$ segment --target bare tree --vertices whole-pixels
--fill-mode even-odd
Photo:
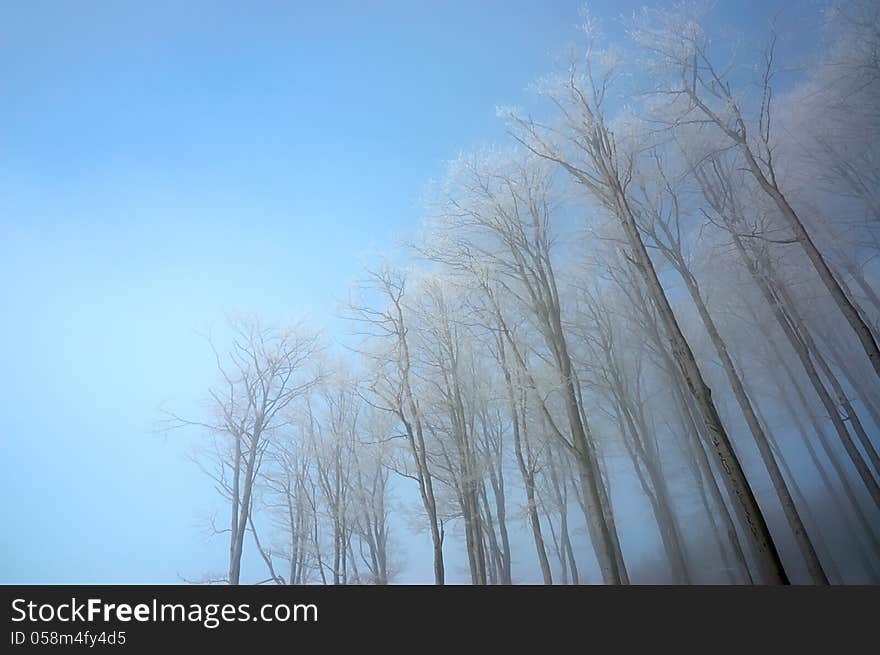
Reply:
[[[195,426],[207,429],[213,438],[211,447],[200,461],[202,468],[214,481],[217,490],[230,505],[228,583],[236,586],[240,581],[242,556],[246,532],[254,527],[251,515],[255,484],[266,452],[275,433],[286,425],[285,411],[290,405],[307,394],[318,381],[319,375],[311,364],[320,348],[319,336],[297,324],[284,329],[265,327],[256,319],[236,319],[231,322],[231,347],[223,358],[211,343],[222,383],[209,391],[214,416],[209,421],[192,421],[171,415],[169,427]]]
[[[817,348],[798,313],[780,284],[765,244],[759,241],[746,244],[742,232],[747,223],[732,183],[730,168],[717,158],[713,158],[695,170],[708,203],[719,218],[720,224],[725,225],[738,252],[776,321],[797,356],[815,391],[829,415],[839,438],[875,503],[880,505],[880,488],[854,443],[828,389],[823,382],[816,365]],[[833,376],[829,370],[826,375]]]
[[[435,585],[443,585],[446,577],[443,556],[444,527],[435,492],[435,480],[422,411],[415,389],[405,293],[407,280],[405,274],[390,267],[386,267],[380,270],[368,273],[368,279],[362,290],[365,294],[372,293],[378,295],[378,309],[365,302],[352,302],[350,309],[350,318],[359,324],[367,327],[367,343],[363,352],[373,365],[373,378],[368,384],[369,401],[374,407],[393,414],[401,425],[411,458],[413,472],[397,470],[400,474],[412,479],[418,484],[419,493],[429,526],[433,547]]]
[[[561,302],[551,254],[553,239],[550,222],[554,200],[552,189],[552,172],[537,159],[526,157],[511,158],[478,155],[458,160],[436,207],[430,243],[422,250],[426,256],[452,269],[472,275],[496,309],[495,314],[503,320],[497,298],[492,295],[492,282],[517,301],[530,314],[549,354],[558,377],[557,390],[562,403],[569,436],[564,435],[545,406],[543,410],[549,426],[577,461],[592,543],[605,582],[611,584],[626,582],[627,578],[616,532],[611,526],[609,508],[590,427],[579,401],[578,388],[562,320]],[[500,328],[510,351],[526,374],[525,360],[508,328]]]
[[[604,117],[604,102],[611,85],[617,74],[617,65],[593,47],[594,24],[587,22],[588,46],[582,69],[572,62],[567,73],[546,83],[547,94],[562,117],[560,128],[552,128],[514,114],[510,115],[514,137],[536,155],[556,163],[618,220],[628,247],[627,257],[638,271],[663,322],[676,361],[696,402],[729,486],[740,503],[754,544],[760,556],[760,564],[767,583],[787,583],[788,579],[762,512],[735,452],[691,347],[683,333],[642,238],[633,206],[630,187],[634,175],[635,159],[632,149],[620,148]]]
[[[777,66],[775,59],[777,35],[773,25],[760,70],[760,97],[754,124],[746,118],[740,95],[733,85],[725,69],[718,67],[709,53],[708,40],[702,27],[690,8],[681,7],[671,10],[655,11],[645,10],[632,32],[635,40],[651,53],[656,67],[668,72],[670,82],[656,92],[668,99],[664,110],[672,115],[670,125],[695,124],[714,125],[731,145],[738,150],[746,167],[760,188],[773,202],[840,311],[857,336],[876,373],[880,377],[880,350],[871,329],[850,297],[844,290],[783,188],[780,181],[773,130],[774,118],[774,78]]]
[[[649,152],[656,167],[655,175],[659,183],[650,188],[645,180],[639,181],[639,226],[650,241],[680,275],[705,327],[757,447],[814,583],[828,584],[827,578],[773,452],[773,434],[768,435],[759,419],[726,343],[705,300],[703,291],[687,260],[683,235],[687,234],[688,226],[682,224],[684,217],[684,203],[656,147]]]

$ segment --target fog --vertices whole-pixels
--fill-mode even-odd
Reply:
[[[877,292],[880,225],[880,10],[865,0],[825,2],[650,3],[638,2],[481,2],[469,7],[426,3],[231,4],[87,2],[61,7],[33,3],[0,9],[0,184],[3,406],[3,583],[419,584],[871,584],[880,582],[880,297]]]

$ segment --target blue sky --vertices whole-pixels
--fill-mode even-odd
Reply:
[[[161,437],[151,432],[160,403],[191,411],[213,379],[210,352],[198,334],[231,310],[252,310],[276,320],[307,315],[318,325],[332,325],[337,303],[364,262],[416,229],[423,187],[462,149],[503,138],[495,106],[527,102],[526,85],[553,66],[553,53],[576,37],[579,1],[544,2],[44,2],[0,2],[0,303],[0,384],[3,455],[0,582],[168,582],[223,566],[222,543],[204,543],[196,524],[213,499],[209,482],[182,457],[188,437]],[[594,2],[594,12],[606,17],[627,13],[640,2]],[[431,563],[410,557],[408,576],[428,577]]]

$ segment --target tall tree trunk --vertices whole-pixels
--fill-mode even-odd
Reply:
[[[784,474],[788,479],[788,483],[791,487],[794,497],[798,500],[806,519],[811,523],[817,546],[824,551],[824,555],[829,574],[841,584],[842,578],[830,549],[824,538],[821,528],[810,508],[810,503],[802,491],[787,461],[776,437],[761,409],[760,403],[755,403],[755,411],[767,435],[769,444]],[[752,387],[753,397],[758,396]]]
[[[759,265],[749,254],[740,237],[732,233],[733,240],[766,301],[770,307],[776,320],[796,354],[805,372],[828,415],[847,453],[876,504],[880,508],[880,488],[871,473],[851,438],[828,391],[821,380],[812,360],[810,352],[796,327],[799,322],[792,317],[793,310],[785,306],[772,287],[768,277],[760,271]]]
[[[824,376],[829,383],[850,424],[855,432],[874,469],[875,475],[880,475],[880,457],[867,434],[845,391],[816,344],[808,327],[804,322],[795,307],[794,302],[784,285],[778,285],[777,289],[782,302],[791,308],[790,314],[803,341]]]
[[[775,182],[765,176],[744,138],[740,148],[753,175],[761,187],[770,197],[788,223],[796,239],[801,246],[834,301],[858,338],[876,374],[880,377],[880,352],[872,331],[862,317],[857,308],[841,287],[824,257],[818,249],[799,217]]]
[[[233,477],[231,493],[231,520],[229,554],[228,581],[230,585],[239,585],[240,557],[239,543],[237,537],[238,531],[240,493],[242,456],[241,443],[243,436],[239,434],[233,435],[235,444],[235,452],[233,460]]]
[[[838,370],[842,372],[851,389],[855,392],[859,400],[868,412],[876,430],[880,430],[880,409],[874,399],[867,392],[876,390],[876,385],[868,385],[858,379],[856,373],[852,371],[847,359],[841,352],[840,348],[834,341],[833,337],[829,335],[829,337],[823,340],[825,346],[831,359]]]
[[[732,519],[719,489],[702,443],[699,431],[684,397],[673,368],[672,373],[673,391],[686,443],[683,446],[689,456],[688,463],[698,489],[702,506],[715,536],[724,569],[729,581],[735,585],[739,579],[752,585],[753,580]],[[727,535],[726,544],[716,519],[716,511],[721,515]],[[706,489],[707,485],[716,508],[713,512]],[[728,547],[732,552],[737,565],[735,569],[728,554]]]
[[[605,584],[623,584],[625,575],[621,563],[615,554],[615,544],[602,496],[602,480],[597,476],[598,466],[592,436],[589,432],[589,426],[583,422],[578,400],[573,368],[561,323],[558,307],[555,307],[550,316],[552,334],[550,339],[557,365],[561,374],[563,383],[563,398],[574,450],[576,454],[585,503],[588,513],[588,527],[595,553]]]
[[[880,487],[874,479],[852,440],[828,391],[821,380],[812,360],[811,353],[799,328],[803,323],[797,314],[796,308],[787,305],[780,296],[773,279],[773,268],[766,255],[753,253],[748,249],[738,231],[739,226],[746,223],[728,177],[718,166],[716,162],[712,162],[711,173],[695,169],[706,199],[723,220],[734,244],[751,277],[756,284],[779,326],[796,354],[805,372],[828,415],[847,453],[876,504],[880,507]],[[756,324],[760,324],[755,311],[751,310]]]
[[[552,575],[546,552],[535,495],[535,487],[534,470],[524,454],[523,443],[525,426],[521,424],[516,394],[504,346],[504,339],[497,339],[499,359],[505,380],[505,384],[511,417],[514,437],[514,448],[517,462],[526,492],[527,508],[530,526],[545,586],[552,584]]]
[[[875,536],[854,495],[847,479],[840,480],[851,506],[846,507],[815,449],[805,426],[784,389],[779,376],[774,372],[773,374],[781,391],[783,403],[797,430],[802,436],[802,440],[819,475],[826,493],[833,503],[838,516],[847,526],[852,533],[854,529],[849,513],[853,513],[866,538],[873,543],[874,553],[880,554],[880,545]],[[857,534],[853,534],[854,546],[863,569],[873,582],[880,579],[877,568],[870,554],[866,551],[862,540]],[[826,450],[826,455],[839,476],[845,475],[841,469],[834,453]],[[823,445],[827,445],[827,437],[820,435],[821,427],[814,423],[814,433]],[[802,405],[805,411],[809,412],[810,408]]]
[[[823,427],[812,414],[812,409],[794,373],[782,355],[775,343],[771,339],[770,344],[778,362],[780,363],[794,390],[804,414],[808,417],[814,432],[828,459],[834,469],[846,497],[858,523],[863,533],[870,543],[874,556],[880,556],[880,539],[876,534],[869,519],[865,515],[855,491],[850,483],[850,479],[831,444],[829,439]],[[784,401],[787,405],[789,412],[797,422],[800,415],[792,406],[788,398],[784,396]]]
[[[677,269],[683,279],[721,363],[759,452],[781,505],[785,516],[814,583],[824,585],[828,584],[828,580],[811,540],[808,534],[774,455],[766,433],[759,420],[748,396],[725,343],[704,301],[697,281],[681,260],[670,257],[670,261]]]
[[[602,454],[593,448],[594,455],[593,462],[594,474],[599,482],[598,489],[602,508],[609,526],[611,545],[621,579],[621,584],[628,585],[630,581],[624,559],[616,524],[611,498],[610,480],[603,469],[603,463]],[[589,425],[584,407],[581,385],[576,374],[574,380],[576,385],[578,404],[581,409],[581,419],[585,427]],[[574,490],[580,501],[583,507],[583,498]]]
[[[588,529],[602,576],[605,584],[623,584],[627,578],[622,562],[615,556],[614,541],[600,490],[601,480],[597,479],[597,465],[588,425],[583,423],[578,403],[571,361],[562,327],[558,304],[549,312],[546,338],[553,354],[562,379],[562,391],[566,417],[568,421],[572,441],[571,446],[576,459],[586,507]],[[537,388],[503,318],[496,300],[490,291],[489,296],[493,304],[497,319],[508,344],[515,355],[520,368],[528,378],[533,387]],[[539,401],[542,413],[555,428],[552,416],[544,403]],[[567,442],[557,429],[553,430],[562,442]]]
[[[739,575],[751,585],[754,581],[748,566],[748,561],[737,532],[736,526],[721,492],[707,454],[706,448],[712,446],[701,423],[695,418],[694,401],[693,395],[688,393],[680,368],[666,347],[655,314],[644,304],[642,313],[649,336],[663,362],[659,364],[669,378],[680,416],[685,423],[685,431],[690,436],[691,451],[698,462],[699,469],[703,471],[713,500],[721,517],[728,539],[728,544],[733,553]],[[734,510],[742,523],[745,523],[740,504],[734,503]],[[735,497],[734,491],[730,487],[728,478],[724,477],[730,497]],[[722,543],[722,559],[726,560],[726,552]],[[714,513],[709,514],[714,527]],[[732,567],[728,572],[733,573]]]
[[[739,461],[715,406],[710,389],[704,379],[688,342],[683,334],[648,253],[627,200],[619,187],[614,187],[615,203],[632,251],[633,262],[639,271],[662,319],[671,342],[672,352],[692,395],[696,402],[720,465],[742,509],[750,534],[758,555],[759,562],[765,581],[770,584],[789,584],[788,579],[765,519]]]
[[[557,505],[560,519],[559,540],[560,558],[563,563],[567,560],[572,584],[579,585],[579,578],[570,538],[568,524],[568,495],[566,491],[567,483],[566,479],[561,477],[556,465],[556,459],[551,452],[548,456],[548,472],[554,497],[555,504]]]
[[[690,584],[690,576],[683,547],[679,538],[679,534],[675,527],[676,523],[663,476],[659,472],[655,464],[647,453],[642,441],[646,436],[637,425],[615,362],[609,356],[608,365],[611,372],[612,391],[615,401],[620,427],[624,437],[624,442],[629,452],[638,477],[652,508],[663,546],[676,583]]]

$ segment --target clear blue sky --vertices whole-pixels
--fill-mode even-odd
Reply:
[[[210,353],[197,333],[229,311],[249,308],[275,320],[307,314],[318,324],[330,323],[338,301],[370,252],[388,249],[418,223],[422,188],[459,150],[503,137],[494,106],[526,102],[528,83],[552,67],[553,53],[576,37],[579,1],[381,2],[45,2],[0,2],[0,397],[1,479],[0,582],[168,582],[223,566],[222,544],[204,544],[196,523],[213,501],[210,482],[182,458],[186,437],[164,439],[150,432],[161,402],[190,411],[213,378]],[[633,10],[638,1],[594,2],[595,12],[610,18]]]

